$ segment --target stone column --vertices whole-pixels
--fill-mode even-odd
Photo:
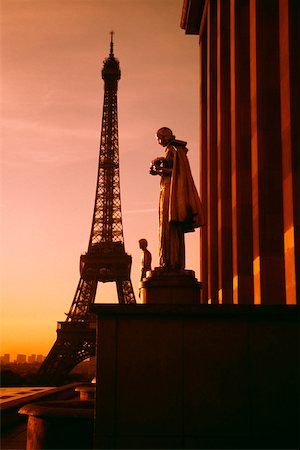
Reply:
[[[231,121],[232,185],[232,207],[233,271],[234,303],[252,304],[254,300],[253,279],[253,248],[252,225],[252,189],[251,166],[251,131],[250,98],[250,73],[249,10],[249,0],[230,0],[230,31],[231,65]]]
[[[207,26],[205,25],[200,43],[200,194],[203,205],[205,209],[204,213],[207,221],[207,140]],[[203,283],[202,303],[207,303],[208,299],[208,269],[207,265],[208,257],[208,233],[207,226],[201,228],[201,257],[200,261],[201,267],[201,279]]]
[[[275,304],[285,303],[285,285],[283,227],[282,159],[281,152],[281,142],[280,79],[279,70],[278,1],[271,0],[257,1],[252,0],[250,4],[250,54],[251,66],[250,70],[252,131],[252,171],[253,213],[254,256],[255,302]]]
[[[300,4],[298,0],[289,0],[288,5],[288,11],[286,12],[287,4],[282,0],[280,0],[280,12],[285,18],[287,13],[286,23],[288,21],[289,70],[290,69],[289,77],[290,105],[290,116],[291,120],[290,124],[291,132],[291,160],[292,184],[293,194],[292,198],[293,208],[293,225],[295,252],[295,270],[296,292],[297,301],[300,305],[300,137],[299,128],[300,106],[300,60],[299,56],[300,52]],[[280,30],[283,33],[283,29]],[[283,38],[286,39],[283,34]]]
[[[208,240],[208,297],[211,303],[218,303],[218,210],[217,161],[217,0],[211,0],[208,5],[207,16],[207,146],[208,150],[207,163],[207,218]]]
[[[281,125],[282,165],[283,181],[283,209],[284,231],[284,245],[285,267],[286,291],[286,303],[291,304],[296,303],[295,259],[295,251],[294,228],[293,224],[294,214],[293,194],[292,157],[291,125],[290,84],[290,74],[289,33],[288,2],[279,0],[279,10],[280,20],[279,27],[280,61],[280,77]]]
[[[232,216],[231,181],[231,127],[230,84],[230,4],[229,0],[218,0],[217,5],[217,94],[217,154],[218,174],[217,172],[218,188],[218,243],[219,265],[219,286],[218,293],[219,303],[233,303],[232,268]]]

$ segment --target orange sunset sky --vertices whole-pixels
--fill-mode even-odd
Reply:
[[[87,250],[93,211],[96,183],[103,100],[102,61],[109,54],[110,31],[114,29],[114,54],[120,60],[121,74],[118,94],[121,191],[125,249],[134,258],[131,277],[136,296],[138,292],[140,253],[137,241],[143,237],[148,240],[154,266],[158,265],[158,213],[159,179],[149,175],[149,161],[164,152],[155,139],[155,131],[163,125],[172,128],[177,138],[188,141],[189,157],[195,181],[199,187],[198,37],[186,35],[179,27],[183,0],[1,0],[1,25],[1,239],[1,354],[10,353],[13,359],[17,353],[48,353],[56,338],[56,321],[64,321],[73,299],[79,278],[79,257]],[[199,279],[199,230],[186,236],[187,258],[186,268],[195,270]],[[115,283],[98,284],[97,302],[117,302]]]

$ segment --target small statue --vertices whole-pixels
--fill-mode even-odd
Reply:
[[[140,239],[139,242],[139,246],[142,251],[141,261],[140,270],[141,268],[141,273],[140,280],[142,281],[145,276],[146,278],[146,273],[147,271],[151,271],[151,267],[152,257],[150,251],[147,249],[148,243],[146,239]]]
[[[185,265],[185,254],[184,233],[193,232],[196,228],[204,225],[204,217],[202,205],[196,188],[193,179],[186,153],[187,153],[186,142],[182,141],[176,140],[171,129],[164,127],[157,131],[156,136],[159,144],[165,147],[165,155],[154,159],[150,164],[150,175],[160,175],[159,226],[159,262],[160,266],[168,270],[173,270],[184,269]]]

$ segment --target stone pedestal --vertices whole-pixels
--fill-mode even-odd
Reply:
[[[94,401],[90,400],[76,400],[72,401],[52,401],[29,404],[22,407],[18,413],[28,415],[26,450],[62,449],[91,449],[93,445],[94,407]]]
[[[146,304],[199,304],[202,284],[196,279],[194,271],[190,270],[166,270],[160,267],[158,267],[153,270],[147,272],[147,276],[140,282],[140,295],[141,303]]]
[[[86,384],[85,385],[81,385],[76,388],[75,391],[80,393],[80,400],[94,400],[95,396],[96,389],[96,385]]]

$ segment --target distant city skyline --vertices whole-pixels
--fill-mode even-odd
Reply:
[[[31,354],[29,355],[20,353],[11,355],[12,354],[6,353],[2,355],[1,354],[0,359],[2,364],[14,363],[18,363],[20,364],[25,363],[29,363],[29,364],[37,362],[40,363],[44,362],[45,356],[41,354]]]

